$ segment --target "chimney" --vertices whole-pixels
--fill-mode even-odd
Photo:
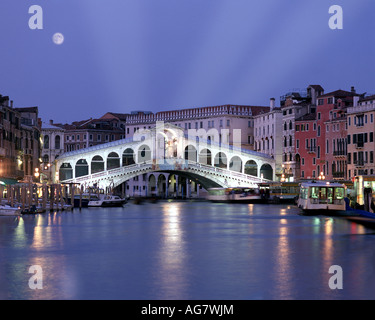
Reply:
[[[11,100],[10,103],[10,107],[13,108],[13,100]]]
[[[354,93],[356,93],[355,87],[353,85],[351,88],[351,92]]]
[[[52,125],[53,125],[53,120],[49,120],[49,124]]]
[[[275,98],[271,98],[270,101],[270,111],[272,111],[275,107]]]

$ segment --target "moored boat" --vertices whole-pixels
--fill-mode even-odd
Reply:
[[[19,216],[23,213],[21,213],[21,209],[17,207],[12,207],[8,205],[0,205],[0,216]]]
[[[300,192],[299,197],[297,202],[297,206],[304,211],[305,214],[334,214],[340,212],[344,212],[346,209],[345,196],[346,198],[346,187],[344,184],[333,182],[335,183],[320,181],[312,181],[310,182],[305,182],[301,183],[300,188]]]
[[[224,202],[243,203],[262,202],[262,197],[259,188],[239,187],[233,187],[229,188],[211,188],[206,191],[208,191],[207,200],[214,202]]]
[[[104,196],[103,196],[98,199],[92,200],[88,202],[88,207],[120,207],[127,202],[127,200],[118,196],[110,195],[106,195]]]

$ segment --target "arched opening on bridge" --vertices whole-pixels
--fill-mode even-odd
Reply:
[[[123,166],[127,166],[135,164],[135,157],[134,150],[130,148],[128,148],[123,152],[122,159],[122,164]]]
[[[215,156],[214,161],[214,166],[217,167],[227,169],[227,158],[225,154],[226,153],[220,152]]]
[[[112,152],[108,155],[107,160],[107,170],[108,170],[120,167],[120,158],[118,154],[114,152]]]
[[[231,158],[229,165],[229,169],[233,171],[240,172],[242,172],[242,160],[237,156],[235,156]]]
[[[245,174],[251,175],[256,177],[258,174],[258,167],[255,161],[254,160],[250,160],[246,162],[245,167]]]
[[[148,189],[151,196],[157,196],[156,182],[156,178],[155,178],[154,174],[151,174],[149,177],[148,185]]]
[[[73,177],[73,170],[72,166],[68,163],[64,163],[60,166],[59,171],[59,180],[62,181],[66,180],[74,178]]]
[[[185,160],[187,160],[197,162],[197,152],[196,148],[192,145],[189,145],[185,147]]]
[[[88,175],[89,171],[89,167],[87,162],[85,159],[82,159],[78,160],[75,166],[75,178],[83,176]]]
[[[102,157],[97,155],[92,158],[91,165],[91,174],[93,174],[99,172],[104,171],[104,161]]]
[[[263,178],[264,179],[273,180],[273,170],[271,166],[272,165],[267,164],[263,164],[260,169],[261,178],[262,176]]]
[[[208,149],[202,149],[199,155],[199,163],[206,165],[212,165],[212,158],[211,151]]]
[[[151,160],[151,151],[149,146],[147,145],[142,145],[138,150],[138,159],[137,163],[139,163],[140,164]]]
[[[166,192],[166,179],[164,175],[162,174],[160,174],[158,178],[157,188],[158,194],[158,196],[163,197],[165,196]]]

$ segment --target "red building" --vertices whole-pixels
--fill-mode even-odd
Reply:
[[[346,179],[347,130],[346,119],[346,109],[353,105],[353,96],[359,96],[352,87],[351,91],[338,90],[319,96],[315,114],[309,114],[297,119],[296,120],[296,131],[295,135],[296,143],[296,160],[300,161],[301,175],[301,179],[310,179],[323,177],[328,180],[337,179]]]

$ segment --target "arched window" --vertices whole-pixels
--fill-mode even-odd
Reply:
[[[44,138],[44,149],[49,149],[49,135],[45,135]]]
[[[55,149],[61,149],[60,141],[60,137],[58,134],[55,138]]]

